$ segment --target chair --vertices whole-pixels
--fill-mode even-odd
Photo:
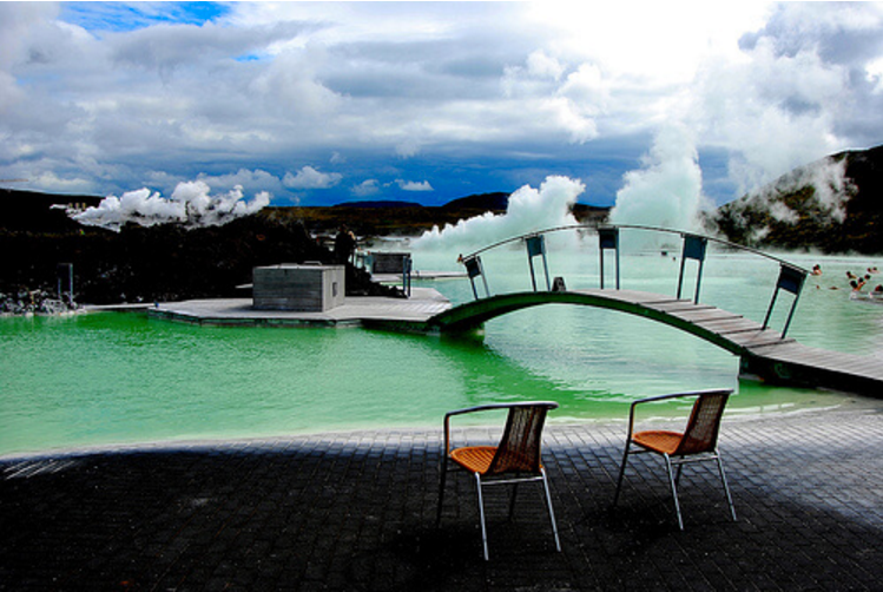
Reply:
[[[482,490],[483,485],[513,484],[509,513],[511,519],[518,483],[530,481],[542,481],[544,489],[556,547],[560,553],[561,548],[545,470],[541,463],[540,454],[542,431],[547,412],[558,407],[556,402],[522,402],[502,404],[490,404],[452,411],[444,416],[444,452],[441,465],[437,521],[437,527],[441,521],[443,499],[449,460],[459,467],[473,474],[476,482],[481,526],[484,560],[489,560],[487,536]],[[498,409],[508,409],[508,416],[500,443],[496,446],[471,446],[451,449],[450,419],[454,416],[470,413]]]
[[[718,469],[733,520],[737,520],[736,514],[726,479],[720,454],[717,449],[717,442],[721,418],[731,390],[709,390],[653,397],[639,400],[632,403],[630,411],[628,433],[625,449],[613,504],[617,504],[629,455],[647,452],[661,455],[664,459],[667,470],[680,530],[684,529],[677,491],[683,465],[687,463],[713,460],[717,462]],[[686,428],[683,433],[659,430],[653,430],[634,432],[635,414],[638,406],[645,403],[691,397],[696,397]],[[632,443],[641,448],[634,452],[630,450]],[[677,466],[676,477],[672,472],[672,464]]]

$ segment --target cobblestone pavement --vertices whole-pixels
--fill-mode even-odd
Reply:
[[[739,519],[732,523],[713,465],[685,469],[680,490],[686,530],[678,531],[662,464],[644,454],[628,473],[618,508],[610,509],[625,433],[625,422],[547,426],[544,452],[564,550],[557,554],[540,495],[521,486],[513,520],[508,521],[505,487],[487,490],[490,562],[482,560],[474,483],[462,473],[449,480],[441,528],[435,527],[441,431],[388,431],[308,436],[282,440],[221,443],[0,459],[0,590],[507,590],[883,590],[883,401],[784,415],[726,418],[720,441]],[[494,430],[469,428],[463,436],[475,444]]]

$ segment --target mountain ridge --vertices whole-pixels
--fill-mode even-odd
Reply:
[[[703,216],[704,230],[721,236],[734,243],[756,248],[795,251],[817,250],[829,254],[843,253],[876,254],[883,252],[883,145],[863,150],[847,150],[823,158],[793,170],[760,189],[721,206]]]

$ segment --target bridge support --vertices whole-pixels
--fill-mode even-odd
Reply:
[[[533,235],[525,238],[525,242],[527,250],[533,292],[537,290],[533,260],[538,255],[542,257],[543,265],[545,274],[546,286],[547,291],[551,291],[551,287],[544,240],[544,235]]]
[[[478,292],[475,285],[475,277],[481,276],[485,292],[485,297],[489,297],[490,294],[480,257],[476,255],[463,258],[461,254],[460,261],[466,268],[468,277],[470,281],[474,297],[477,301],[479,298]]]
[[[615,256],[615,286],[618,291],[620,287],[619,228],[616,227],[598,228],[600,260],[600,288],[604,289],[605,272],[604,269],[604,258],[606,249],[613,249]]]
[[[685,265],[687,259],[695,259],[698,263],[698,267],[695,291],[693,303],[698,305],[702,274],[707,245],[707,238],[695,235],[687,234],[683,234],[683,245],[677,294],[677,298],[681,299],[683,281],[684,277]]]
[[[784,339],[790,325],[806,276],[806,272],[797,268],[781,264],[779,277],[769,306],[763,324],[763,329],[767,328],[779,291],[784,290],[793,294],[794,299],[782,332],[782,338]]]

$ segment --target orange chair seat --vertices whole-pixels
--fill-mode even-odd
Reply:
[[[632,441],[643,447],[656,452],[671,455],[676,451],[683,437],[682,433],[660,430],[649,430],[635,433],[632,437]]]
[[[469,471],[474,473],[485,474],[488,470],[493,459],[496,453],[497,447],[489,446],[476,446],[459,448],[451,451],[450,456],[457,464]]]
[[[497,447],[489,446],[477,446],[473,447],[464,447],[453,450],[450,454],[450,458],[459,465],[469,471],[483,475],[487,475],[497,451]],[[521,470],[532,473],[533,470],[524,465],[529,464],[523,455],[510,455],[507,459],[511,465],[522,466]]]

